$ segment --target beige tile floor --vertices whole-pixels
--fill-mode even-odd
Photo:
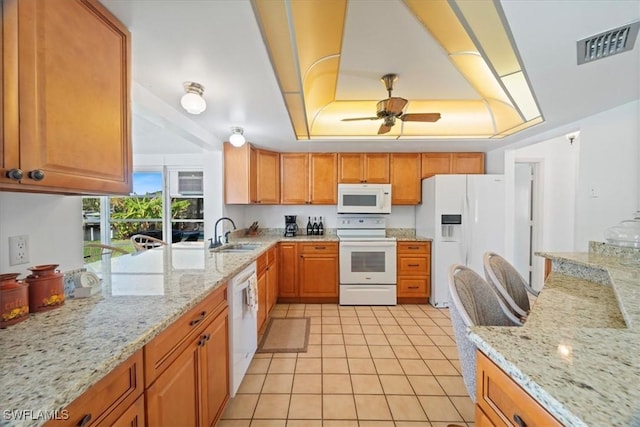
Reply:
[[[400,305],[393,307],[344,307],[333,304],[278,304],[272,312],[272,317],[309,317],[312,323],[307,353],[262,353],[256,354],[235,398],[231,398],[218,427],[398,427],[423,426],[443,427],[450,423],[473,426],[474,407],[463,384],[457,351],[447,310],[436,309],[429,305]]]

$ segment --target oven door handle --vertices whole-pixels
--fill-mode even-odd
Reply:
[[[397,242],[393,241],[342,241],[339,243],[340,247],[396,247]]]

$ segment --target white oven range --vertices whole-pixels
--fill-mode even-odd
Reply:
[[[338,221],[340,284],[339,301],[340,305],[396,305],[397,301],[396,251],[397,243],[395,238],[386,237],[385,217],[360,215],[362,216],[340,216]]]

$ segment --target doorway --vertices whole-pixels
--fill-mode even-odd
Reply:
[[[541,177],[543,164],[541,160],[532,160],[530,161],[519,161],[515,163],[514,183],[515,187],[514,206],[514,265],[520,274],[536,289],[541,289],[543,285],[543,264],[539,258],[533,255],[540,248],[541,238],[540,231],[542,227],[541,201],[542,185]]]

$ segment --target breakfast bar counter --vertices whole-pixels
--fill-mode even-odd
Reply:
[[[480,350],[561,423],[568,426],[640,426],[640,252],[632,249],[627,250],[592,242],[589,253],[542,253],[536,254],[551,260],[553,268],[523,327],[472,327],[470,337]]]

